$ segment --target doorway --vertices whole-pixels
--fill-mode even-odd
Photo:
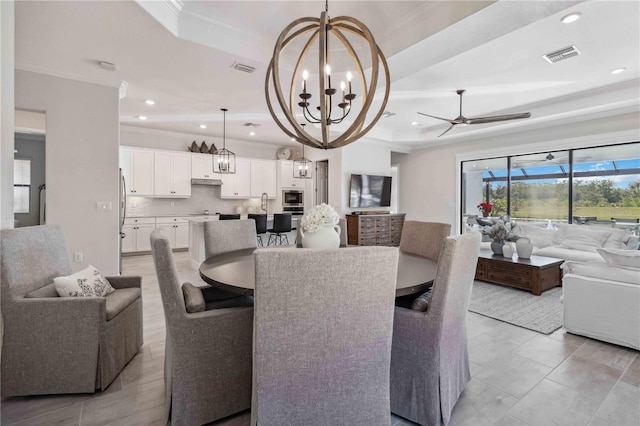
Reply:
[[[315,205],[320,205],[318,204],[324,203],[328,204],[328,171],[329,167],[328,160],[323,160],[319,161],[316,161],[316,168],[315,191]]]
[[[45,184],[46,170],[46,113],[15,109],[14,157],[14,174],[13,179],[14,189],[13,193],[14,197],[14,227],[21,227],[46,224],[46,188]]]

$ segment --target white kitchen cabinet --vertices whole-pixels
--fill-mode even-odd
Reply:
[[[120,149],[120,167],[125,180],[126,190],[126,195],[145,196],[150,196],[154,195],[154,150],[124,147]]]
[[[251,191],[250,193],[251,197],[261,197],[263,193],[267,193],[270,200],[276,198],[277,186],[276,170],[277,166],[275,160],[263,160],[251,159]]]
[[[244,158],[236,158],[236,174],[221,174],[222,183],[221,192],[221,198],[250,198],[251,194],[251,160]]]
[[[213,155],[207,154],[191,153],[191,177],[194,179],[221,179],[220,173],[214,173],[213,168]]]
[[[190,197],[191,193],[191,154],[187,153],[180,153],[168,151],[156,151],[154,160],[155,164],[154,181],[155,179],[155,196],[170,197]]]
[[[305,189],[306,183],[312,179],[302,179],[293,177],[294,167],[294,162],[287,160],[279,160],[281,176],[280,184],[281,188],[286,189]],[[311,162],[309,172],[311,176],[313,167]]]
[[[189,248],[189,229],[188,218],[184,217],[156,217],[156,229],[162,229],[169,240],[170,244],[173,249],[185,248]]]
[[[150,240],[150,234],[155,228],[155,218],[127,218],[122,229],[126,236],[122,239],[122,253],[132,252],[151,251]]]

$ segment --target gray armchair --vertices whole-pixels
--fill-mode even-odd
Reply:
[[[253,307],[224,308],[187,314],[178,274],[169,241],[158,229],[151,233],[151,246],[166,319],[165,374],[166,406],[173,425],[198,425],[214,421],[249,408],[251,403]],[[254,233],[256,227],[251,223]]]
[[[400,243],[400,250],[422,256],[435,261],[438,261],[441,249],[445,239],[450,235],[451,225],[446,223],[411,221],[405,221],[403,226]]]
[[[257,249],[255,256],[256,261],[254,348],[254,403],[252,407],[252,422],[261,425],[390,425],[389,373],[393,307],[397,274],[398,250],[390,247],[357,247],[340,249],[305,249],[279,248]]]
[[[466,328],[466,314],[469,304],[481,238],[477,232],[464,235],[446,238],[438,262],[438,268],[433,287],[433,295],[427,312],[421,312],[401,307],[395,307],[392,354],[391,361],[391,412],[421,425],[447,425],[454,406],[470,378]]]
[[[116,290],[105,297],[58,297],[52,278],[72,274],[62,231],[57,224],[2,230],[0,243],[2,312],[4,323],[1,382],[2,396],[72,393],[93,393],[97,389],[105,389],[139,350],[143,342],[141,284],[141,277],[106,277]]]

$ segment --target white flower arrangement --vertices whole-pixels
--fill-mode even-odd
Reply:
[[[323,225],[337,225],[339,221],[339,216],[336,210],[328,204],[322,203],[321,205],[317,205],[310,209],[310,211],[301,219],[301,224],[305,232],[314,233]]]

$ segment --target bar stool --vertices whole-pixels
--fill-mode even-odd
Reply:
[[[220,214],[219,216],[219,220],[239,220],[240,218],[240,214]]]
[[[290,232],[292,230],[291,223],[291,214],[274,214],[273,223],[273,227],[267,230],[270,234],[268,242],[268,245],[283,245],[283,238],[285,239],[287,246],[289,243],[288,238],[286,233]]]
[[[248,214],[248,219],[254,219],[256,228],[257,240],[259,246],[263,246],[263,241],[260,234],[266,234],[267,230],[267,214]]]

